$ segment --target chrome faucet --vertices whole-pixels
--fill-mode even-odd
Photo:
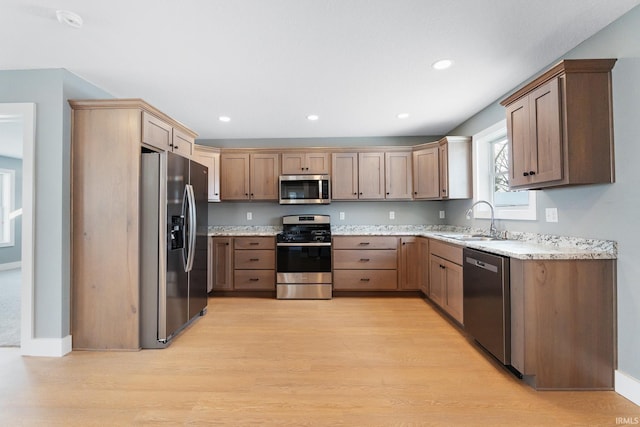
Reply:
[[[489,234],[492,238],[497,236],[497,230],[495,226],[494,215],[494,209],[491,203],[487,201],[483,200],[480,200],[476,202],[466,211],[466,218],[471,220],[471,216],[473,212],[473,208],[477,205],[483,203],[488,205],[491,211],[491,221],[490,225]]]

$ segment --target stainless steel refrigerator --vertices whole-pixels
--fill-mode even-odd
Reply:
[[[140,294],[141,306],[140,339],[142,348],[165,348],[180,331],[197,317],[205,314],[207,305],[207,214],[208,190],[207,167],[173,153],[142,152],[141,165],[140,207],[141,239]]]

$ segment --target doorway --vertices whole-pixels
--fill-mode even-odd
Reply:
[[[22,347],[33,340],[33,236],[34,165],[35,119],[35,103],[0,103],[0,187],[0,283],[0,346],[13,347]]]

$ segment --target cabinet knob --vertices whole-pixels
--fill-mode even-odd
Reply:
[[[362,195],[364,193],[360,192],[359,195]]]
[[[387,192],[386,195],[390,195],[390,192]]]
[[[418,191],[414,192],[414,196],[415,195],[419,194],[416,192]]]
[[[178,149],[180,148],[176,145],[173,145],[172,147],[177,150]]]
[[[532,176],[536,174],[536,172],[534,171],[529,171],[529,175]]]
[[[527,177],[525,176],[529,176],[529,173],[528,172],[524,172],[523,175],[523,176]]]
[[[353,195],[357,195],[356,191],[355,193],[354,191]]]

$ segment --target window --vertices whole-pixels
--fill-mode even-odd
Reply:
[[[508,185],[509,169],[509,149],[506,128],[506,119],[498,123],[473,136],[474,170],[474,190],[475,200],[486,200],[492,203],[495,209],[495,217],[499,219],[536,220],[536,191],[509,191]],[[474,218],[490,218],[490,210],[486,205],[482,204],[475,207]]]
[[[15,191],[14,176],[15,172],[11,170],[0,169],[0,247],[14,245],[14,222],[12,219],[11,213],[13,208]]]

